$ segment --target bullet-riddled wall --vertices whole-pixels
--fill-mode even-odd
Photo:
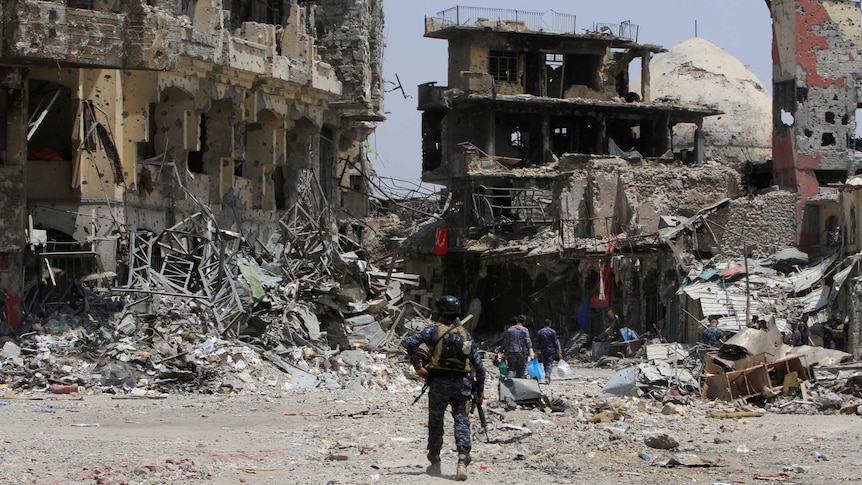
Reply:
[[[822,217],[812,221],[805,212],[808,201],[819,194],[820,187],[845,180],[854,143],[857,120],[855,116],[860,99],[857,77],[862,65],[859,48],[862,43],[862,32],[859,28],[860,3],[850,0],[775,0],[770,2],[774,31],[773,104],[773,164],[775,180],[783,187],[798,189],[801,197],[796,209],[800,245],[816,245],[826,221]]]
[[[28,0],[12,0],[0,6],[4,15],[0,43],[0,67],[4,73],[2,150],[6,207],[13,208],[0,221],[8,230],[8,244],[0,241],[0,253],[12,255],[11,273],[20,275],[26,215],[32,216],[33,226],[72,245],[91,261],[94,270],[115,271],[123,257],[123,242],[133,230],[162,231],[193,212],[211,212],[222,229],[238,231],[251,240],[268,241],[282,212],[296,203],[301,184],[320,189],[333,215],[338,213],[337,161],[361,156],[361,144],[382,117],[382,5],[371,0],[364,9],[354,1],[334,0],[315,5],[291,0],[262,11],[247,1],[227,2],[216,0],[189,3],[167,0],[144,2],[79,2],[74,5]],[[324,50],[315,34],[315,14],[336,25],[354,23],[375,28],[351,30],[352,45],[331,43]],[[16,295],[23,283],[17,280],[10,288]],[[365,56],[358,56],[358,45],[364,45]]]

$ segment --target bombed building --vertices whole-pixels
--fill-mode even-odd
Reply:
[[[367,170],[362,144],[382,117],[382,4],[378,1],[197,2],[161,1],[136,2],[11,0],[2,2],[3,21],[0,25],[0,69],[2,73],[0,151],[2,218],[0,286],[6,295],[5,316],[14,330],[22,315],[52,302],[43,286],[64,287],[56,279],[69,277],[64,291],[83,281],[105,281],[104,286],[131,286],[146,266],[174,274],[164,286],[188,290],[196,276],[207,272],[200,254],[207,246],[223,256],[239,243],[264,250],[290,222],[283,218],[302,201],[315,200],[320,213],[306,215],[319,231],[351,235],[353,220],[366,214],[362,172]],[[171,235],[158,241],[153,237],[172,227]],[[216,279],[225,280],[223,264]]]
[[[629,22],[576,26],[576,17],[563,14],[455,7],[426,18],[425,37],[449,41],[447,86],[428,83],[419,86],[419,108],[422,113],[422,180],[446,186],[445,216],[404,243],[413,257],[410,270],[428,279],[430,294],[450,291],[470,303],[477,331],[500,331],[512,315],[526,313],[535,321],[547,318],[599,341],[621,326],[679,341],[696,341],[710,308],[701,304],[706,294],[684,291],[690,284],[742,275],[742,270],[718,276],[724,270],[748,262],[768,274],[783,259],[767,257],[795,247],[805,229],[796,209],[807,196],[802,188],[781,183],[788,164],[776,158],[773,181],[769,96],[762,84],[740,63],[708,42],[695,38],[668,52],[660,46],[639,42],[639,27]],[[834,310],[808,293],[815,285],[820,292],[826,281],[806,286],[788,300],[761,291],[762,301],[734,306],[728,298],[718,313],[731,328],[744,328],[751,313],[786,315]],[[836,251],[825,240],[804,247],[812,263]],[[850,149],[844,150],[839,172],[804,171],[827,181],[847,174]],[[830,119],[851,134],[853,113],[845,109]],[[790,38],[776,32],[778,45]],[[713,273],[717,261],[727,261]],[[682,91],[680,83],[694,85]]]

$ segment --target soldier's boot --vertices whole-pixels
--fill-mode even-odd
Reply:
[[[442,474],[441,462],[439,452],[432,452],[430,450],[426,456],[431,463],[426,469],[426,474],[433,476],[441,476]]]
[[[459,457],[456,470],[455,479],[457,481],[463,481],[467,480],[467,466],[470,462],[470,458],[468,454],[459,454]]]

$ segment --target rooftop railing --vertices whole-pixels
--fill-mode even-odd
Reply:
[[[619,24],[601,23],[594,23],[591,33],[603,33],[615,36],[620,38],[637,42],[639,31],[639,26],[628,21],[625,21]]]
[[[566,34],[576,34],[576,15],[559,13],[552,10],[543,13],[506,9],[456,6],[437,13],[436,17],[431,18],[432,22],[426,21],[426,33],[438,31],[449,27],[458,26],[485,27],[504,30],[544,32]]]

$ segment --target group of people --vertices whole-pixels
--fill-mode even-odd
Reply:
[[[438,476],[442,474],[441,460],[444,415],[450,407],[454,422],[454,436],[458,457],[455,476],[456,481],[467,480],[467,467],[471,461],[471,431],[468,410],[468,401],[480,407],[483,401],[486,372],[473,338],[460,323],[461,307],[460,302],[455,296],[447,295],[435,298],[437,321],[420,332],[405,339],[402,344],[417,375],[425,381],[428,392],[428,425],[427,458],[430,463],[426,470],[428,474]],[[513,318],[513,325],[506,330],[504,340],[504,356],[515,377],[526,377],[526,364],[535,355],[529,330],[525,326],[527,319],[523,314]],[[547,375],[550,376],[554,361],[562,358],[562,351],[556,332],[552,327],[550,320],[545,320],[544,327],[537,332],[537,348]]]
[[[808,345],[821,346],[830,349],[845,350],[846,330],[846,326],[844,321],[839,315],[824,322],[818,322],[809,325],[809,316],[807,313],[802,315],[800,319],[793,319],[790,321],[791,325],[790,342],[792,346]]]
[[[784,343],[796,347],[804,345],[820,346],[831,349],[844,350],[845,340],[845,325],[840,316],[824,322],[819,322],[809,325],[809,313],[803,313],[800,318],[789,318],[790,331],[785,334]],[[715,316],[710,316],[708,325],[702,332],[700,342],[707,347],[717,349],[721,347],[726,339],[724,331],[718,327],[719,322]],[[755,315],[748,327],[766,329],[766,322]]]
[[[524,315],[519,315],[512,318],[513,324],[504,332],[503,357],[507,365],[508,375],[503,377],[527,378],[526,370],[528,362],[536,357],[530,333],[526,326],[528,318]],[[538,357],[543,367],[545,378],[545,382],[549,382],[554,362],[562,359],[562,349],[556,332],[552,327],[551,319],[544,319],[544,325],[537,333],[537,341]]]

